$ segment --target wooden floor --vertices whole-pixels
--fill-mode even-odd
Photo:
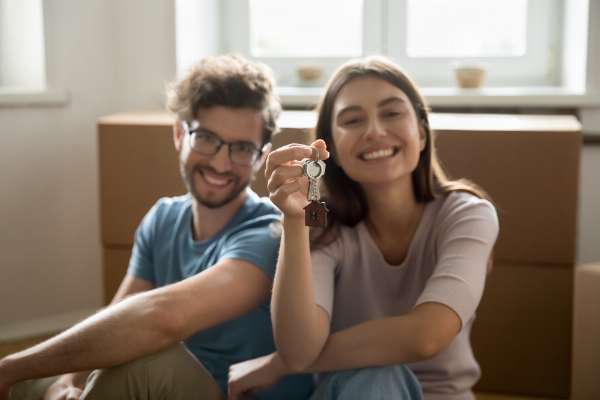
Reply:
[[[538,397],[532,397],[512,396],[489,393],[475,393],[477,400],[560,400],[562,399],[552,398],[553,399]]]

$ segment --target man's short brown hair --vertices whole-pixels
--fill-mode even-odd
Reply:
[[[176,114],[181,121],[190,121],[195,119],[200,109],[222,106],[233,108],[250,108],[262,111],[263,117],[263,129],[262,140],[263,144],[270,142],[272,136],[277,130],[277,118],[281,110],[281,106],[278,98],[274,92],[275,82],[271,69],[264,64],[250,61],[240,56],[234,55],[221,55],[203,59],[191,68],[188,74],[181,80],[170,85],[167,96],[167,109]]]

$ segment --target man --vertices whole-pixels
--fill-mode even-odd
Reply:
[[[111,306],[44,343],[0,360],[0,400],[7,399],[10,386],[22,380],[75,371],[100,370],[63,375],[46,391],[46,399],[184,399],[190,398],[221,399],[227,389],[227,371],[231,364],[274,352],[268,304],[279,241],[278,212],[270,202],[261,199],[248,188],[249,182],[266,157],[280,107],[273,93],[273,78],[265,67],[234,56],[220,56],[203,60],[170,91],[168,108],[178,116],[174,126],[174,144],[179,155],[181,174],[189,192],[186,196],[160,199],[144,218],[137,231],[128,271]],[[307,376],[291,376],[283,379],[273,388],[256,394],[260,398],[307,398],[312,380]],[[177,344],[184,339],[186,347]]]

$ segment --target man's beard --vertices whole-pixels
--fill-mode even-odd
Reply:
[[[197,202],[203,206],[212,209],[216,209],[224,206],[238,197],[241,192],[245,190],[249,183],[249,179],[244,182],[237,176],[232,174],[227,177],[232,179],[232,187],[228,193],[223,198],[212,200],[205,197],[198,191],[194,182],[194,174],[198,174],[202,175],[201,179],[205,180],[203,174],[203,170],[207,170],[215,174],[219,174],[214,169],[208,166],[195,166],[188,170],[185,165],[181,165],[180,170],[183,180],[188,190]]]

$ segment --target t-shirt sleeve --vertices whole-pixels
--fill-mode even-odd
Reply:
[[[160,200],[152,207],[144,217],[135,232],[133,248],[129,263],[127,274],[131,276],[145,280],[156,286],[156,279],[154,266],[153,247],[152,243],[156,240],[155,236],[157,220],[160,207]]]
[[[341,265],[343,253],[340,248],[342,248],[341,237],[338,237],[335,241],[323,247],[321,247],[311,252],[311,257],[313,276],[313,284],[315,292],[315,303],[325,310],[331,319],[333,308],[335,285],[335,280],[336,266]]]
[[[260,226],[241,230],[230,237],[221,252],[220,259],[237,259],[245,261],[252,264],[261,270],[272,280],[274,277],[278,253],[281,234],[280,221],[274,221]]]
[[[489,258],[498,234],[499,226],[495,208],[490,202],[465,193],[454,193],[455,199],[447,209],[439,212],[445,212],[440,228],[437,244],[438,260],[433,272],[416,304],[417,305],[428,302],[436,302],[446,305],[456,312],[460,318],[464,327],[474,314],[483,293]]]

